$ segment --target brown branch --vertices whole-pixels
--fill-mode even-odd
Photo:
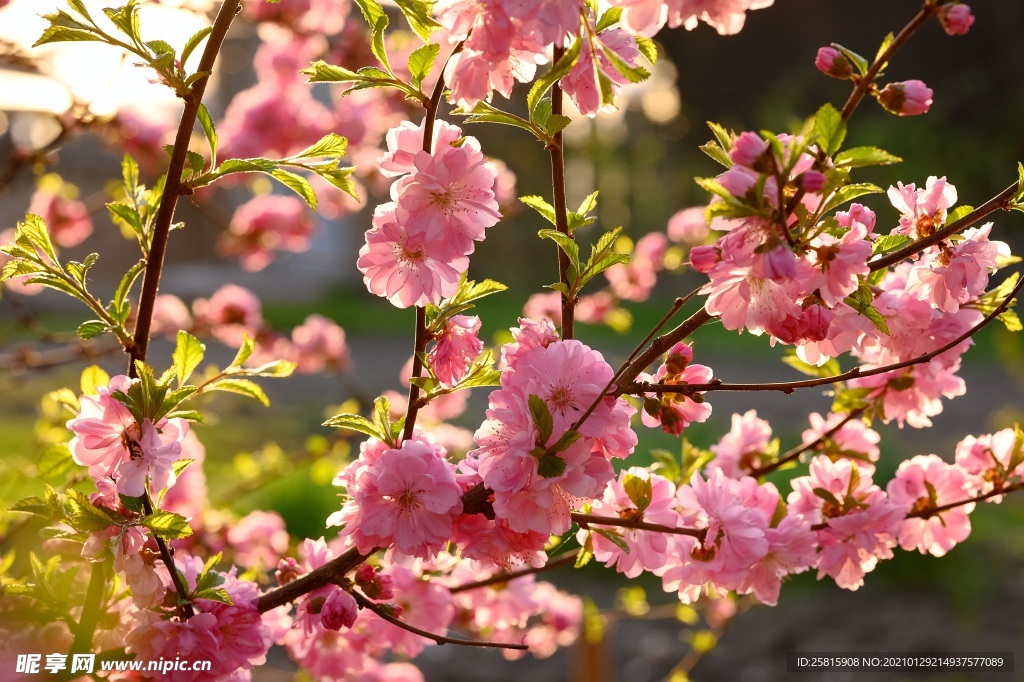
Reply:
[[[938,10],[938,4],[929,0],[900,32],[888,47],[871,65],[866,73],[857,80],[856,86],[842,109],[841,116],[844,121],[848,121],[856,108],[863,98],[869,91],[880,71],[897,51],[918,29],[928,18]]]
[[[563,554],[539,567],[530,567],[511,572],[500,572],[488,578],[448,588],[452,594],[490,586],[503,584],[522,577],[552,570],[574,562],[579,552],[579,549]]]
[[[16,372],[34,369],[43,369],[79,361],[92,359],[106,355],[122,348],[120,343],[101,341],[80,341],[68,345],[45,350],[39,350],[29,347],[17,349],[9,353],[0,355],[0,371],[9,371]]]
[[[994,489],[978,496],[950,503],[908,513],[906,518],[922,518],[926,519],[930,517],[955,508],[976,502],[985,500],[1015,491],[1024,488],[1024,483],[1018,483],[1008,486]]]
[[[574,238],[568,226],[565,180],[563,134],[561,130],[553,136],[548,148],[551,161],[552,188],[556,230],[570,239]],[[575,296],[569,296],[564,291],[561,295],[561,337],[566,340],[574,338],[574,318],[576,302]],[[561,246],[557,246],[559,281],[566,287],[566,291],[571,291],[571,284],[569,276],[570,258]],[[563,111],[563,92],[557,81],[551,88],[552,117],[562,116]],[[552,66],[557,65],[565,53],[565,48],[556,44],[553,49]]]
[[[579,513],[572,513],[571,518],[583,528],[587,528],[590,524],[622,527],[626,528],[671,534],[692,536],[702,541],[707,533],[706,529],[681,528],[650,523],[638,520]]]
[[[793,448],[774,461],[762,467],[756,468],[750,471],[749,475],[755,478],[765,475],[796,459],[805,452],[815,448],[840,430],[850,421],[858,417],[864,412],[865,408],[857,408],[845,416],[842,420],[812,441]]]
[[[135,360],[145,360],[147,350],[155,301],[158,291],[168,239],[177,200],[187,190],[181,181],[189,143],[209,78],[208,74],[199,78],[184,97],[185,103],[172,150],[165,183],[154,225],[153,235],[140,296],[137,320],[133,336],[135,341],[134,347],[127,350],[130,356],[129,376],[136,377]],[[241,0],[225,0],[215,20],[196,72],[212,72],[216,59],[233,19],[240,7]]]
[[[435,642],[440,645],[447,644],[456,644],[465,646],[519,650],[524,651],[528,649],[527,645],[510,643],[457,639],[436,634],[416,627],[393,616],[381,605],[373,602],[356,590],[350,590],[352,595],[360,606],[369,610],[384,620],[398,627]]]
[[[617,382],[617,393],[628,393],[627,388],[631,387],[635,378],[662,354],[666,352],[676,343],[683,340],[713,318],[705,309],[701,308],[679,325],[664,335],[656,338],[648,349],[633,360],[621,374]]]
[[[376,549],[365,555],[361,554],[354,548],[350,548],[324,565],[282,586],[262,595],[257,604],[258,613],[263,613],[288,603],[320,587],[330,584],[336,584],[342,581],[346,574],[367,559]]]
[[[188,595],[188,592],[174,563],[173,552],[163,539],[154,535],[161,558],[168,570],[172,583],[179,598],[179,609],[184,621],[192,618],[195,613]],[[146,516],[153,515],[154,509],[147,489],[141,498]]]
[[[1009,210],[1013,200],[1018,190],[1019,186],[1016,181],[984,204],[963,217],[925,237],[912,242],[890,254],[869,262],[870,270],[873,272],[888,267],[924,250],[965,229],[997,210]]]
[[[958,345],[972,336],[1006,310],[1024,284],[1024,277],[1014,287],[1001,304],[968,331],[941,347],[917,357],[904,361],[871,369],[854,368],[844,373],[827,377],[789,382],[750,384],[727,384],[717,380],[706,384],[666,384],[639,382],[631,385],[629,390],[622,392],[631,394],[654,393],[677,393],[690,394],[714,391],[778,391],[791,394],[797,389],[813,387],[837,383],[852,379],[868,377],[908,367],[928,361]]]

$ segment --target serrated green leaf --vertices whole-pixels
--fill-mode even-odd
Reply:
[[[550,115],[547,119],[543,126],[546,133],[552,137],[567,127],[573,121],[570,117],[562,115]]]
[[[617,531],[612,530],[605,528],[594,528],[592,531],[604,537],[628,554],[630,550],[629,546]]]
[[[234,359],[229,366],[229,369],[234,368],[241,368],[252,354],[255,348],[255,342],[245,333],[243,333],[243,339]]]
[[[28,280],[27,283],[39,284],[62,292],[69,295],[75,299],[87,302],[83,295],[79,290],[59,276],[44,272],[40,272]]]
[[[540,78],[536,82],[529,92],[527,99],[528,110],[533,121],[536,109],[541,99],[553,85],[567,73],[577,61],[582,47],[582,39],[578,36],[559,61],[554,65]]]
[[[229,593],[223,588],[211,588],[195,592],[192,596],[193,599],[201,599],[213,601],[229,605],[233,605],[233,601]]]
[[[885,37],[876,53],[875,60],[877,62],[889,48],[892,44],[894,40],[894,32],[889,32]],[[884,62],[878,71],[884,70],[888,64],[888,62]]]
[[[383,433],[372,423],[367,419],[359,415],[346,413],[333,416],[322,424],[325,426],[346,429],[358,432],[378,439],[383,441],[386,440]]]
[[[140,521],[141,525],[147,528],[157,537],[167,540],[173,540],[191,536],[192,530],[187,520],[184,516],[169,511],[157,510],[153,514],[143,517]]]
[[[105,323],[98,320],[90,320],[80,324],[76,330],[77,335],[84,340],[90,340],[107,332],[111,328]]]
[[[178,385],[183,385],[202,361],[207,347],[195,337],[183,330],[179,330],[177,334],[176,345],[172,355],[172,365]]]
[[[384,41],[384,33],[388,23],[388,18],[381,5],[374,0],[355,0],[371,30],[371,51],[388,72],[391,72]]]
[[[909,236],[896,234],[880,236],[873,244],[872,255],[878,255],[887,253],[898,249],[912,240]]]
[[[106,206],[115,224],[123,224],[130,228],[138,237],[144,236],[144,228],[142,220],[138,212],[135,207],[125,203],[117,202],[106,203]]]
[[[429,43],[418,48],[411,53],[408,60],[408,69],[410,73],[412,84],[417,88],[421,87],[423,81],[430,72],[439,53],[440,49],[440,45],[435,43]]]
[[[543,239],[550,239],[558,244],[562,251],[566,253],[576,273],[580,270],[579,251],[579,246],[573,238],[559,231],[550,229],[543,229],[538,232],[538,236]]]
[[[883,192],[882,188],[870,183],[853,183],[840,188],[832,195],[820,211],[823,214],[828,213],[837,208],[859,197]]]
[[[217,160],[218,138],[212,117],[204,104],[200,104],[197,117],[208,143],[210,151],[210,167],[214,169],[217,165]]]
[[[533,209],[554,226],[556,223],[555,212],[553,207],[545,200],[542,197],[534,195],[528,195],[519,197],[520,202]]]
[[[902,162],[903,159],[879,148],[868,146],[861,146],[848,149],[838,153],[834,159],[836,167],[863,167],[885,165],[889,165]]]
[[[456,114],[464,114],[466,123],[496,123],[520,128],[527,131],[536,136],[537,132],[530,122],[516,115],[501,110],[486,102],[480,101],[470,112],[455,111]],[[537,123],[542,126],[545,124],[538,119]]]
[[[643,81],[650,77],[650,73],[642,67],[631,65],[627,62],[614,50],[608,48],[599,38],[596,42],[601,54],[608,60],[617,73],[618,73],[631,83],[638,83]],[[600,74],[604,75],[603,70]]]
[[[600,33],[600,32],[612,27],[619,22],[622,12],[622,8],[618,7],[611,7],[604,12],[599,18],[594,28],[595,32]]]
[[[974,207],[969,205],[961,205],[949,211],[944,222],[947,225],[952,224],[974,212]]]
[[[183,46],[180,58],[180,62],[183,68],[187,64],[188,60],[192,53],[212,31],[212,25],[201,29],[190,37]]]
[[[173,470],[175,477],[179,477],[185,470],[188,466],[192,464],[195,460],[191,459],[185,459],[176,461],[173,466]]]
[[[256,399],[264,405],[269,406],[270,402],[263,389],[256,383],[246,379],[238,378],[222,378],[208,384],[205,390],[222,391],[235,393]]]
[[[557,455],[552,454],[542,455],[538,462],[538,474],[545,478],[553,478],[561,475],[565,471],[566,465],[565,461]]]
[[[113,315],[119,323],[123,323],[127,320],[130,309],[128,298],[131,289],[138,276],[145,270],[145,261],[140,260],[132,266],[119,282],[110,305]]]
[[[238,373],[246,376],[285,377],[292,375],[296,367],[296,363],[285,360],[276,360],[264,364],[257,367],[244,369]]]
[[[40,216],[33,214],[28,214],[23,223],[18,223],[15,238],[17,242],[26,241],[47,256],[55,265],[58,261],[45,221]]]
[[[335,167],[327,168],[318,166],[314,166],[312,170],[335,187],[339,189],[358,201],[360,198],[356,186],[351,177],[357,168],[351,167],[339,168]]]
[[[656,43],[650,38],[645,36],[637,35],[634,37],[636,41],[637,47],[643,56],[654,66],[658,60],[658,51]]]
[[[31,496],[22,499],[15,502],[9,507],[9,511],[26,513],[42,517],[47,519],[54,520],[54,511],[51,505],[37,496]]]
[[[142,497],[136,497],[119,494],[119,499],[123,508],[137,514],[145,514],[145,505]]]
[[[347,139],[334,133],[329,133],[312,145],[297,154],[293,155],[288,159],[297,159],[319,157],[328,157],[343,156],[347,150]]]
[[[431,7],[433,3],[422,0],[394,0],[406,18],[410,26],[421,40],[429,43],[432,32],[441,26],[431,15]]]
[[[77,42],[104,41],[104,39],[88,28],[82,29],[69,28],[64,26],[56,25],[52,25],[46,28],[39,38],[34,42],[33,47],[37,47],[41,45],[58,42]]]
[[[814,120],[814,134],[822,151],[830,156],[839,151],[846,136],[847,127],[838,110],[831,103],[827,103],[818,110]]]
[[[728,154],[715,142],[709,140],[709,142],[699,147],[699,149],[711,158],[726,168],[731,168],[733,163]]]
[[[270,172],[269,174],[304,199],[307,204],[312,210],[316,210],[318,202],[315,192],[307,179],[295,173],[278,168]]]
[[[308,83],[343,82],[356,82],[365,80],[365,78],[359,74],[346,68],[340,66],[330,65],[320,59],[301,71],[302,74],[309,76]]]
[[[84,285],[88,270],[95,264],[99,257],[97,253],[91,253],[86,258],[84,262],[70,261],[66,264],[65,268],[70,275],[78,282]]]
[[[88,396],[95,395],[98,387],[108,385],[110,381],[108,373],[97,365],[91,365],[83,370],[80,380],[80,387],[82,395]]]

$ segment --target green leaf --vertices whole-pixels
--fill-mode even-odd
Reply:
[[[213,120],[204,104],[200,104],[197,117],[208,142],[211,156],[210,161],[210,167],[213,168],[217,166],[217,160],[218,138]]]
[[[824,207],[819,210],[819,213],[825,214],[859,197],[883,192],[882,188],[870,183],[854,183],[845,186],[839,189],[829,198]]]
[[[235,357],[229,366],[229,369],[238,368],[242,367],[252,354],[255,348],[255,342],[245,333],[243,333],[243,341],[237,352]]]
[[[140,260],[132,266],[119,282],[110,305],[114,318],[122,324],[127,320],[130,309],[128,298],[131,289],[138,276],[145,270],[145,261]]]
[[[909,236],[896,234],[880,236],[873,244],[872,251],[872,255],[876,255],[885,254],[897,250],[912,240]]]
[[[314,211],[317,207],[317,197],[312,187],[307,179],[295,173],[278,168],[268,173],[273,177],[293,191],[306,201],[307,205]]]
[[[705,154],[720,164],[727,168],[731,168],[733,163],[728,154],[715,142],[710,141],[698,148],[705,153]]]
[[[633,37],[636,41],[637,47],[643,56],[653,65],[657,63],[658,59],[658,51],[656,43],[652,39],[645,36],[637,35]]]
[[[246,376],[287,377],[292,375],[296,367],[296,363],[285,360],[276,360],[256,367],[244,369],[237,373]]]
[[[135,0],[130,0],[125,6],[117,8],[103,8],[103,11],[110,20],[118,29],[137,43],[141,43],[140,26],[138,12],[138,6]]]
[[[224,588],[210,588],[210,589],[202,590],[197,592],[192,595],[192,599],[203,599],[217,602],[232,606],[234,603],[229,594]]]
[[[472,281],[463,277],[457,292],[448,303],[448,305],[462,305],[508,289],[506,285],[491,279],[485,279],[479,282]]]
[[[90,320],[80,324],[76,330],[77,335],[84,340],[89,340],[110,331],[110,327],[104,322],[97,320]]]
[[[99,255],[95,253],[91,253],[86,258],[84,262],[80,262],[72,260],[67,263],[66,268],[68,272],[75,280],[84,285],[88,270],[97,262]]]
[[[969,205],[961,205],[948,212],[944,223],[948,225],[952,224],[965,217],[974,211],[974,207]]]
[[[532,419],[538,431],[538,436],[537,441],[540,446],[545,446],[552,434],[553,428],[553,419],[547,404],[543,399],[531,393],[528,397],[528,404]]]
[[[386,440],[383,433],[372,423],[366,418],[356,414],[346,413],[333,416],[322,424],[322,425],[351,430],[376,438],[382,441]]]
[[[533,209],[554,226],[556,223],[555,212],[553,207],[540,196],[532,195],[528,195],[519,197],[520,202]]]
[[[565,471],[566,465],[565,461],[559,456],[552,454],[548,454],[541,457],[538,463],[538,471],[539,475],[545,478],[553,478],[559,476]]]
[[[545,132],[552,137],[567,127],[573,121],[570,117],[562,115],[550,115],[544,125]]]
[[[27,281],[30,283],[40,284],[67,294],[76,299],[85,302],[87,301],[79,290],[59,276],[44,272],[40,272]]]
[[[895,36],[893,32],[889,32],[885,37],[876,53],[875,60],[877,62],[889,48],[892,44]],[[879,71],[883,70],[888,66],[888,61],[887,61],[881,65]]]
[[[270,404],[269,399],[262,388],[254,382],[246,379],[231,377],[219,379],[207,385],[207,390],[222,391],[234,393],[250,397],[257,400],[267,407]]]
[[[106,203],[106,206],[111,215],[112,219],[115,224],[123,224],[128,227],[139,237],[143,237],[145,232],[143,223],[140,215],[135,207],[126,203],[116,202]]]
[[[54,265],[58,263],[57,256],[49,236],[48,229],[44,221],[40,216],[33,214],[28,214],[23,223],[18,223],[16,231],[15,241],[19,243],[27,243],[47,256]]]
[[[172,365],[178,385],[183,385],[202,361],[205,354],[206,346],[195,337],[183,330],[179,330],[177,334],[176,345],[172,355]]]
[[[145,514],[145,505],[142,497],[136,497],[119,494],[119,499],[123,508],[137,514]]]
[[[861,76],[865,75],[870,67],[869,63],[865,58],[854,52],[836,43],[832,43],[831,46],[842,53],[846,58],[850,60],[859,72]]]
[[[604,528],[594,528],[592,531],[604,537],[628,554],[630,550],[629,546],[617,531]]]
[[[847,127],[838,110],[831,103],[826,103],[817,112],[814,123],[814,134],[823,152],[830,156],[839,151],[846,136]]]
[[[60,25],[52,25],[47,28],[43,32],[33,45],[35,47],[45,44],[59,42],[72,42],[105,41],[105,39],[95,33],[91,28],[87,27],[83,29],[70,28]],[[50,17],[44,15],[44,19]]]
[[[599,38],[596,42],[598,48],[603,56],[610,62],[614,69],[628,81],[632,83],[638,83],[643,81],[650,77],[650,72],[639,66],[632,66],[621,57],[618,53],[604,45],[604,44]],[[604,75],[602,70],[601,75]]]
[[[180,64],[184,67],[192,53],[212,31],[212,25],[201,29],[194,34],[188,39],[183,47],[180,58]]]
[[[224,576],[213,569],[222,561],[222,553],[217,553],[207,559],[202,570],[196,580],[196,586],[195,591],[198,592],[218,587],[225,582]]]
[[[577,61],[582,47],[582,39],[578,36],[560,60],[554,65],[540,78],[536,82],[529,92],[527,99],[528,110],[532,121],[538,105],[541,99],[553,85],[567,73]]]
[[[184,516],[168,511],[159,510],[150,515],[143,517],[140,522],[145,527],[151,531],[155,536],[167,540],[173,540],[191,536],[192,530]]]
[[[527,131],[536,136],[537,132],[534,126],[528,121],[518,116],[501,110],[486,102],[481,101],[469,112],[458,110],[452,113],[465,115],[466,123],[496,123],[520,128]],[[545,125],[538,117],[537,122],[541,126]]]
[[[440,49],[440,44],[431,43],[422,46],[413,51],[410,55],[408,61],[408,69],[410,73],[412,84],[417,88],[421,87],[423,81],[430,72],[439,53]]]
[[[1014,201],[1019,204],[1024,198],[1024,163],[1018,162],[1018,171],[1019,175],[1017,191],[1015,195]]]
[[[388,18],[381,5],[374,0],[355,0],[371,30],[371,51],[381,64],[391,73],[391,70],[386,52],[384,41],[384,32],[388,24]]]
[[[650,451],[651,455],[655,461],[654,470],[660,475],[675,483],[679,482],[682,471],[680,463],[677,457],[667,450],[658,448]]]
[[[297,159],[317,157],[326,157],[343,156],[347,150],[347,139],[334,133],[329,133],[317,142],[297,154],[293,155],[288,159]]]
[[[611,7],[601,15],[596,24],[594,30],[598,33],[614,26],[619,22],[622,12],[622,8],[618,7]]]
[[[902,162],[903,159],[879,148],[868,146],[849,148],[837,154],[834,160],[837,167],[863,167],[883,165],[889,165]]]
[[[558,244],[562,251],[565,252],[569,259],[575,272],[578,272],[580,268],[579,253],[579,246],[573,238],[559,231],[550,229],[543,229],[538,232],[538,236],[543,239],[550,239]]]
[[[578,553],[574,564],[574,568],[581,568],[589,563],[595,557],[592,548],[592,541],[590,536],[588,533],[587,539],[583,546]]]
[[[65,475],[77,466],[72,457],[66,443],[61,443],[48,448],[41,457],[37,465],[37,473],[42,478],[50,478]]]
[[[394,0],[405,16],[410,26],[421,40],[429,42],[432,32],[441,26],[431,15],[431,7],[433,3],[422,0]]]
[[[644,512],[651,502],[653,495],[653,486],[650,478],[644,478],[630,474],[626,474],[623,480],[623,489],[629,498],[640,512]]]
[[[91,365],[83,370],[80,379],[80,388],[82,395],[87,396],[96,395],[98,387],[109,385],[110,379],[109,374],[97,365]]]
[[[341,168],[331,167],[313,166],[312,170],[335,187],[349,195],[358,201],[360,199],[355,183],[350,179],[356,168],[352,167]]]

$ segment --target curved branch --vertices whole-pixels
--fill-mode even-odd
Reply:
[[[511,572],[500,572],[488,578],[448,588],[452,594],[509,582],[518,578],[555,569],[574,562],[579,552],[578,549],[563,554],[539,567],[530,567]]]
[[[871,65],[865,75],[858,80],[854,90],[849,97],[842,110],[841,116],[844,121],[848,121],[857,106],[870,89],[879,73],[895,53],[939,7],[935,2],[927,1],[922,8],[899,33],[888,47]]]
[[[615,517],[609,517],[591,514],[572,513],[570,518],[584,528],[591,524],[596,525],[613,526],[671,534],[691,536],[703,541],[707,533],[706,529],[683,528],[650,523],[642,521]]]
[[[346,574],[367,559],[373,552],[365,555],[361,554],[354,548],[350,548],[324,565],[282,586],[262,595],[258,601],[257,608],[259,613],[263,613],[288,603],[320,587],[340,582]]]
[[[678,326],[662,336],[657,337],[648,349],[634,359],[620,375],[617,383],[617,394],[629,393],[628,388],[632,387],[635,378],[661,355],[666,352],[676,343],[685,339],[702,326],[714,318],[702,307]]]
[[[870,270],[873,272],[888,267],[924,250],[965,229],[997,210],[1008,210],[1019,188],[1019,183],[1015,182],[981,206],[959,219],[928,236],[912,242],[890,254],[869,262]]]
[[[858,378],[868,377],[901,369],[925,362],[953,348],[972,336],[1006,310],[1024,284],[1024,277],[1014,287],[1004,300],[988,315],[962,335],[938,348],[915,358],[885,366],[868,369],[855,368],[841,374],[820,378],[789,382],[750,384],[728,384],[717,380],[706,384],[660,384],[640,382],[632,384],[624,393],[636,394],[649,393],[674,393],[691,394],[715,391],[778,391],[791,394],[797,389],[827,385]]]
[[[498,642],[490,642],[478,640],[466,640],[446,637],[418,628],[391,615],[379,604],[373,602],[356,590],[350,590],[352,595],[360,606],[369,610],[384,620],[398,627],[440,644],[456,644],[465,646],[519,650],[528,650],[528,645]]]
[[[815,448],[840,430],[849,422],[858,417],[864,412],[866,408],[857,408],[845,416],[842,420],[812,441],[793,448],[774,461],[762,467],[756,468],[750,471],[749,475],[755,478],[765,475],[796,459],[805,452]]]

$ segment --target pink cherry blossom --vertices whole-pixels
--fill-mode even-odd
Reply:
[[[364,282],[370,292],[386,298],[394,305],[402,308],[440,303],[443,298],[450,297],[456,293],[460,276],[468,267],[468,259],[463,256],[451,257],[451,247],[440,241],[427,241],[423,235],[411,236],[397,219],[394,203],[388,203],[377,207],[373,217],[373,228],[366,233],[366,243],[360,250],[357,266],[364,276]]]
[[[230,346],[240,346],[244,335],[254,338],[263,325],[261,302],[257,296],[249,290],[232,284],[227,284],[220,288],[208,299],[196,299],[193,303],[193,311],[197,324],[208,328],[215,338]]]
[[[837,430],[814,447],[813,451],[827,456],[831,459],[844,458],[855,460],[860,472],[869,475],[874,473],[874,463],[878,460],[880,452],[878,445],[881,436],[859,419],[850,419]],[[825,419],[818,413],[811,413],[809,418],[811,427],[802,433],[802,442],[806,445],[815,442],[837,426],[847,416],[840,413],[829,413]]]
[[[27,213],[39,215],[46,223],[53,242],[62,247],[69,248],[82,243],[93,231],[92,221],[85,203],[39,188],[32,196]]]
[[[815,63],[816,68],[824,74],[833,78],[842,79],[848,79],[853,73],[853,67],[849,60],[835,48],[827,46],[819,49],[816,56]]]
[[[613,96],[622,85],[629,83],[629,79],[619,73],[608,58],[603,53],[603,49],[615,53],[624,63],[636,68],[640,52],[634,37],[620,28],[604,29],[595,35],[589,31],[584,39],[579,59],[561,80],[561,85],[566,95],[570,97],[581,114],[593,117],[600,111],[613,111],[617,108],[613,102],[604,102],[600,80],[602,74],[609,84]],[[601,43],[600,47],[594,45],[595,41]]]
[[[278,513],[254,510],[230,526],[227,531],[226,540],[234,551],[236,563],[248,567],[258,566],[269,567],[275,566],[281,558],[288,550],[289,536],[282,517]]]
[[[624,8],[622,20],[625,27],[632,32],[651,37],[667,24],[671,29],[681,25],[688,30],[695,28],[700,20],[714,27],[722,36],[738,33],[743,27],[745,20],[745,12],[770,6],[774,0],[611,0],[611,5]]]
[[[963,233],[964,239],[950,246],[928,251],[912,269],[908,278],[907,291],[915,293],[922,298],[926,298],[939,310],[949,313],[956,313],[961,306],[984,293],[988,284],[989,274],[997,269],[1000,259],[1010,258],[1010,249],[1005,242],[988,240],[993,223],[988,223],[978,228],[970,228]]]
[[[968,5],[959,3],[945,5],[941,8],[938,14],[939,20],[944,30],[947,34],[952,36],[961,35],[966,35],[971,27],[975,22],[975,18]]]
[[[550,317],[541,317],[535,320],[528,317],[521,317],[517,319],[521,327],[513,327],[511,330],[513,341],[502,346],[501,351],[502,362],[508,368],[514,370],[520,357],[535,347],[540,346],[546,347],[560,338]]]
[[[712,406],[705,402],[702,394],[688,395],[684,393],[665,392],[657,398],[645,397],[641,419],[643,424],[650,427],[659,426],[667,433],[678,435],[690,424],[704,422],[710,417]],[[665,383],[683,385],[709,383],[713,376],[711,368],[698,364],[690,364],[693,355],[691,347],[684,343],[678,343],[669,350],[664,364],[660,366],[653,377],[642,373],[638,379],[652,383]]]
[[[970,475],[967,484],[972,496],[988,494],[1014,480],[1024,475],[1024,457],[1021,452],[1024,439],[1018,430],[1009,428],[976,437],[970,435],[956,445],[956,463]],[[987,498],[987,502],[1000,503],[1004,495],[996,495]]]
[[[455,480],[454,467],[446,460],[444,451],[425,443],[408,439],[398,449],[387,448],[370,462],[364,462],[361,458],[349,465],[347,477],[351,482],[348,487],[349,500],[342,509],[327,520],[329,525],[346,524],[342,534],[351,537],[362,553],[391,545],[404,554],[426,558],[440,550],[451,536],[453,516],[460,511],[462,490]]]
[[[907,81],[887,84],[878,94],[878,101],[887,111],[902,116],[910,116],[923,114],[928,111],[932,103],[933,91],[920,80],[909,80]]]
[[[849,459],[833,461],[820,455],[811,461],[809,475],[796,478],[791,483],[793,490],[788,497],[789,512],[802,517],[812,524],[825,524],[824,528],[816,532],[820,550],[815,564],[819,579],[827,575],[833,578],[839,587],[855,590],[863,584],[864,575],[875,568],[879,560],[891,558],[904,516],[903,509],[890,501],[882,490]]]
[[[632,467],[622,472],[605,490],[603,497],[592,504],[592,514],[646,522],[674,527],[679,524],[679,516],[675,509],[675,485],[670,481],[641,467]],[[595,559],[633,579],[645,571],[654,571],[667,561],[668,537],[663,533],[625,528],[607,528],[609,532],[617,534],[629,547],[628,553],[619,546],[600,534],[581,529],[577,534],[577,540],[583,545],[589,536]]]
[[[329,368],[335,371],[346,371],[350,363],[350,357],[344,330],[334,322],[322,316],[314,314],[308,316],[303,323],[292,330],[292,347],[297,370],[302,373],[317,374]]]
[[[816,286],[823,301],[830,306],[834,306],[858,288],[859,277],[869,275],[870,269],[867,262],[872,252],[871,242],[867,241],[867,227],[856,221],[840,239],[823,232],[810,242],[810,252],[812,261],[821,274]]]
[[[134,625],[127,638],[127,650],[142,660],[177,659],[210,661],[212,665],[209,671],[171,671],[164,674],[164,678],[173,682],[209,681],[221,679],[239,670],[246,671],[263,664],[271,642],[270,628],[262,623],[257,607],[260,592],[256,584],[236,578],[234,569],[222,576],[224,581],[218,586],[230,596],[231,605],[204,599],[193,600],[194,615],[186,621],[168,620],[159,612],[148,610],[136,611]],[[205,563],[198,557],[179,557],[175,563],[185,577],[187,588],[193,590]]]
[[[947,463],[935,455],[914,457],[901,463],[894,478],[888,483],[887,490],[890,500],[908,514],[920,512],[969,499],[967,472],[958,465]],[[924,517],[909,517],[904,520],[899,535],[900,546],[907,550],[913,549],[939,557],[944,555],[956,544],[965,540],[972,531],[968,515],[974,508],[973,502]]]
[[[396,177],[416,171],[415,161],[419,153],[423,151],[423,123],[416,125],[409,121],[402,121],[398,126],[390,129],[386,134],[387,152],[378,160],[380,172],[387,177]],[[432,139],[432,153],[438,157],[453,149],[453,145],[462,137],[461,129],[442,120],[437,120],[434,125]],[[473,144],[468,139],[467,143]]]
[[[605,270],[604,274],[612,286],[612,291],[621,299],[639,302],[647,300],[657,280],[657,273],[664,269],[664,256],[669,244],[666,235],[658,232],[651,232],[638,239],[632,257],[628,263],[614,265]]]
[[[342,627],[349,628],[355,624],[358,613],[358,606],[354,597],[344,590],[339,589],[332,592],[326,599],[322,606],[320,614],[321,618],[321,624],[326,630],[339,631]]]
[[[769,149],[768,144],[760,135],[747,131],[739,134],[734,140],[732,149],[728,153],[733,162],[751,169],[759,170],[759,161]]]
[[[445,632],[454,614],[451,593],[447,588],[432,580],[424,580],[408,567],[398,564],[392,564],[384,570],[391,576],[395,595],[388,601],[398,608],[399,617],[404,621],[424,630],[441,634]],[[380,655],[389,649],[410,657],[418,656],[426,646],[433,646],[434,642],[385,621],[366,609],[361,609],[354,629],[366,634]]]
[[[218,247],[223,255],[239,258],[244,269],[251,271],[263,270],[273,259],[275,251],[288,251],[298,253],[308,250],[314,226],[313,220],[304,202],[297,197],[278,195],[260,195],[239,206],[232,217],[229,230],[220,240]]]
[[[179,330],[189,330],[193,324],[193,320],[188,308],[179,297],[169,294],[158,294],[154,302],[154,306],[151,333],[155,335],[160,335],[170,338],[175,338]]]
[[[480,354],[483,348],[483,343],[478,337],[481,324],[480,318],[476,316],[455,315],[446,320],[427,358],[427,365],[442,384],[449,387],[456,385],[465,375],[470,365]]]
[[[939,178],[932,176],[927,179],[926,188],[918,190],[913,183],[906,185],[898,182],[896,187],[889,187],[888,196],[893,206],[901,212],[900,225],[893,232],[917,238],[927,236],[933,233],[937,227],[945,221],[947,210],[957,202],[957,192],[955,187],[947,182],[945,177]]]
[[[667,227],[667,237],[675,243],[694,244],[699,244],[705,240],[710,233],[709,227],[705,219],[705,207],[693,207],[679,210],[669,219]]]
[[[717,455],[710,465],[723,471],[727,476],[735,478],[748,473],[766,464],[771,444],[772,431],[768,422],[757,417],[757,410],[750,410],[742,415],[734,413],[731,419],[731,430],[709,449]]]

